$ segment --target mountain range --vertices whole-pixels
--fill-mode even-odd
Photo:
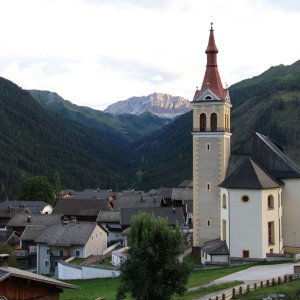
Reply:
[[[185,179],[192,178],[192,113],[188,112],[172,120],[160,118],[148,112],[137,115],[128,114],[114,115],[75,105],[54,93],[34,90],[26,91],[6,79],[0,78],[0,197],[13,197],[17,195],[22,180],[31,175],[46,175],[51,179],[55,171],[59,172],[63,187],[76,189],[97,187],[119,189],[132,187],[146,190],[153,187],[166,186],[175,186]],[[289,66],[282,65],[271,68],[260,75],[240,82],[230,87],[231,100],[233,105],[231,118],[232,124],[232,151],[256,131],[263,133],[282,145],[294,160],[299,164],[300,132],[300,60]]]
[[[191,109],[190,104],[188,100],[182,97],[159,93],[154,93],[147,96],[137,97],[132,97],[128,99],[123,101],[119,101],[107,107],[104,111],[105,112],[115,115],[129,114],[140,115],[146,112],[149,112],[160,117],[165,118],[173,118],[178,116],[187,112]]]

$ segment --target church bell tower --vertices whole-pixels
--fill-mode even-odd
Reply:
[[[218,186],[224,179],[230,155],[230,110],[231,106],[229,93],[228,89],[223,88],[217,65],[217,58],[218,50],[215,43],[213,24],[211,24],[208,45],[206,50],[207,60],[206,70],[201,88],[196,90],[192,103],[193,117],[193,129],[192,133],[193,141],[193,246],[196,250],[205,242],[209,240],[218,239],[221,237],[220,212],[221,208],[220,199],[220,190]]]

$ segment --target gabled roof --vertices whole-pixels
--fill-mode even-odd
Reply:
[[[44,230],[45,226],[46,225],[27,225],[20,238],[21,241],[34,241],[41,233]]]
[[[277,144],[269,138],[257,132],[233,153],[235,154],[242,155],[247,155],[253,157],[270,173],[277,178],[300,178],[300,169],[285,153],[282,147]]]
[[[7,224],[8,227],[25,227],[28,225],[50,225],[59,222],[62,216],[61,214],[35,214],[19,213],[15,215],[14,215]]]
[[[96,222],[82,222],[72,221],[67,224],[58,223],[50,226],[46,226],[44,229],[36,239],[35,242],[38,243],[44,243],[50,246],[65,247],[69,247],[72,245],[85,245],[89,239],[92,233],[96,226],[98,226]]]
[[[276,188],[281,186],[283,184],[269,173],[253,159],[249,157],[246,157],[242,164],[218,186],[228,188],[234,188],[257,189],[261,189]]]
[[[228,255],[229,253],[226,241],[222,241],[219,239],[215,239],[217,240],[213,240],[205,242],[201,247],[201,250],[205,252],[210,255]]]
[[[149,208],[143,207],[136,208],[122,208],[121,211],[121,222],[120,220],[121,225],[128,226],[131,224],[131,218],[136,215],[143,212],[152,214],[157,217],[164,217],[168,219],[169,225],[176,225],[177,223],[180,225],[184,223],[184,219],[183,212],[181,208],[163,207],[153,207]]]
[[[25,200],[27,201],[19,200],[5,200],[7,201],[0,202],[0,208],[7,209],[10,207],[13,208],[28,208],[28,211],[31,213],[39,213],[47,206],[51,206],[51,205],[45,202],[41,201],[31,201]]]
[[[0,282],[5,280],[5,279],[9,277],[13,277],[25,279],[29,281],[32,281],[47,284],[54,286],[58,288],[64,288],[79,289],[79,287],[54,279],[44,276],[36,274],[26,271],[15,268],[9,267],[0,267]]]
[[[55,214],[61,214],[69,216],[93,216],[97,217],[100,211],[103,210],[107,210],[110,206],[110,204],[108,200],[91,199],[86,200],[78,199],[62,199],[57,202],[57,203],[54,208],[52,213]]]
[[[7,230],[3,231],[0,231],[0,241],[3,242],[7,242],[14,234],[17,237],[19,237],[19,234],[16,234],[16,232],[12,230]]]

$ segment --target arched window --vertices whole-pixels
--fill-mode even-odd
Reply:
[[[206,95],[204,99],[207,100],[212,100],[212,97],[208,95],[207,97]]]
[[[206,114],[202,113],[200,116],[200,131],[206,131]]]
[[[217,115],[216,113],[212,113],[210,119],[210,123],[211,131],[217,131]]]
[[[268,209],[274,209],[274,199],[273,195],[269,195],[268,198]]]

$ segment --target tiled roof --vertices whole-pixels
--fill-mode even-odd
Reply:
[[[185,180],[181,183],[178,185],[178,187],[183,188],[193,188],[193,181],[190,179],[186,179],[188,180]]]
[[[33,214],[19,213],[17,214],[11,218],[7,225],[9,227],[25,227],[28,225],[50,225],[59,222],[62,216],[61,214]]]
[[[0,241],[3,242],[8,242],[6,241],[10,238],[14,231],[10,230],[6,230],[4,231],[0,231]]]
[[[122,194],[120,195],[119,195],[118,199],[114,200],[113,203],[114,207],[113,208],[114,211],[119,210],[122,208],[137,207],[159,207],[160,205],[160,197],[156,196],[145,195],[133,194]]]
[[[0,282],[4,275],[6,275],[6,279],[8,277],[13,277],[27,279],[27,280],[39,282],[50,285],[55,286],[58,288],[64,288],[79,289],[79,287],[54,279],[22,270],[16,268],[8,267],[0,267]]]
[[[58,223],[53,225],[47,226],[45,228],[35,240],[36,243],[45,243],[50,246],[65,247],[69,247],[72,245],[85,245],[89,239],[95,227],[98,226],[96,222],[83,222],[71,221],[66,224]]]
[[[247,157],[240,166],[219,185],[220,187],[229,188],[235,188],[258,189],[264,189],[280,187],[283,184],[275,178],[270,174],[261,166],[255,161],[249,157]]]
[[[170,225],[176,225],[177,223],[180,225],[184,223],[184,219],[183,212],[181,208],[163,207],[150,207],[152,208],[141,207],[137,208],[135,207],[133,208],[122,208],[121,211],[121,225],[128,226],[131,224],[131,219],[133,216],[143,212],[152,214],[157,217],[166,217]]]
[[[192,200],[193,189],[179,188],[173,188],[172,195],[172,200],[183,200],[181,201],[188,200]]]
[[[58,214],[62,214],[70,216],[93,216],[97,217],[100,211],[103,210],[107,210],[109,205],[109,201],[107,200],[91,199],[87,200],[77,199],[62,199],[57,202],[57,203],[54,208],[52,213]]]
[[[217,240],[212,240],[204,243],[201,247],[201,250],[211,255],[229,255],[229,253],[227,245],[225,241],[221,241],[220,239],[215,239]]]

